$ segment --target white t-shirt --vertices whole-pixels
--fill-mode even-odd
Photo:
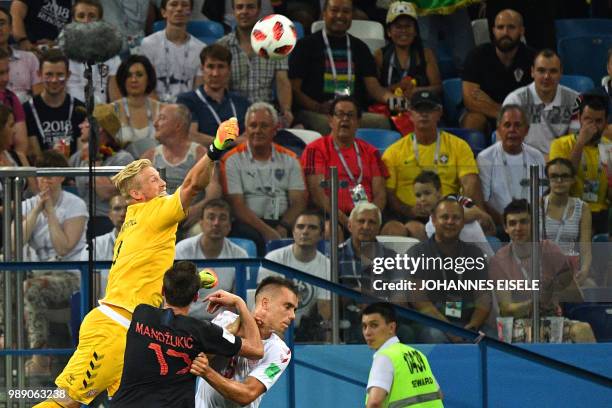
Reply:
[[[95,253],[94,258],[97,261],[110,261],[113,259],[114,243],[115,245],[117,231],[115,229],[105,234],[95,237],[94,240]],[[109,269],[100,270],[101,278],[100,299],[104,297],[107,284]],[[84,247],[80,255],[82,261],[88,261],[89,257],[87,247]]]
[[[179,45],[167,40],[165,30],[154,33],[144,38],[140,47],[141,53],[147,57],[155,68],[157,77],[156,93],[164,101],[168,101],[166,96],[169,95],[175,99],[179,94],[193,90],[196,76],[202,76],[200,65],[200,52],[207,45],[191,35],[186,43]]]
[[[495,254],[487,240],[480,224],[476,221],[474,221],[465,224],[459,235],[459,239],[464,242],[471,243],[479,247],[489,259]],[[431,217],[426,225],[426,232],[428,237],[430,237],[436,232],[432,222]]]
[[[393,336],[386,341],[376,352],[373,357],[373,363],[370,370],[366,391],[369,391],[371,387],[378,387],[385,390],[388,394],[391,389],[393,383],[394,373],[394,368],[390,359],[385,355],[381,354],[378,352],[394,344],[399,343],[399,339],[397,336]]]
[[[507,154],[503,149],[500,140],[480,153],[477,158],[479,173],[484,200],[501,215],[505,207],[515,198],[522,198],[529,199],[529,168],[532,164],[544,167],[545,163],[543,154],[535,148],[523,143],[523,153],[516,155]],[[506,159],[507,166],[503,165]],[[524,185],[520,185],[522,180]]]
[[[293,253],[292,249],[294,244],[274,250],[268,253],[265,258],[272,261],[327,280],[331,279],[331,272],[329,259],[318,250],[314,259],[307,263],[302,262],[297,259]],[[299,304],[296,313],[295,323],[298,327],[302,317],[308,315],[316,305],[317,300],[331,300],[329,291],[317,287],[299,280],[294,280],[299,290]],[[258,274],[258,283],[268,276],[284,276],[261,267]]]
[[[202,250],[200,243],[203,234],[201,233],[193,237],[188,238],[177,243],[175,250],[175,259],[180,260],[192,260],[207,259]],[[215,271],[218,277],[219,281],[218,285],[212,289],[200,289],[198,294],[200,300],[209,294],[220,289],[230,292],[234,291],[235,277],[235,268],[216,268]],[[226,238],[224,238],[223,246],[219,256],[215,259],[240,258],[248,258],[246,251]],[[192,303],[188,316],[203,320],[209,320],[214,317],[206,311],[206,306],[202,301]]]
[[[86,244],[86,231],[85,224],[79,240],[69,253],[64,256],[59,257],[52,243],[49,230],[47,218],[43,210],[38,215],[32,234],[28,243],[31,248],[36,252],[37,261],[53,261],[57,260],[66,261],[79,261],[81,252]],[[85,202],[80,198],[74,194],[62,191],[58,200],[55,206],[55,212],[61,226],[66,220],[79,217],[83,217],[88,218],[88,213]],[[22,212],[24,219],[36,206],[39,201],[39,196],[37,195],[22,202]]]
[[[525,142],[534,147],[544,154],[548,154],[552,141],[557,138],[577,130],[579,125],[576,121],[572,121],[572,114],[575,108],[576,100],[578,93],[571,89],[562,85],[558,86],[555,96],[551,103],[545,105],[537,93],[535,87],[535,83],[516,89],[504,99],[503,105],[513,104],[517,104],[523,107],[528,115],[530,127]]]
[[[111,76],[115,76],[118,68],[121,63],[121,59],[116,56],[104,62],[97,64],[92,67],[94,94],[94,100],[95,104],[104,104],[108,102],[108,83]],[[69,65],[70,69],[70,76],[67,85],[67,92],[74,97],[82,101],[86,102],[85,93],[85,88],[87,81],[85,77],[85,64],[70,59]]]
[[[291,351],[280,337],[273,333],[269,338],[263,339],[264,355],[261,360],[250,360],[244,357],[236,356],[228,358],[218,356],[211,360],[211,366],[223,376],[239,382],[244,382],[249,376],[259,380],[268,391],[280,377],[290,362],[291,356]],[[237,408],[241,406],[236,403],[227,400],[213,388],[204,379],[198,378],[196,390],[195,408]],[[228,311],[223,311],[212,322],[224,328],[236,320],[237,315]],[[263,398],[263,394],[251,403],[243,407],[252,408],[257,408]]]

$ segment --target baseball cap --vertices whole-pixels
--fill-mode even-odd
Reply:
[[[110,104],[102,104],[100,105],[96,105],[94,109],[93,116],[97,121],[100,127],[104,129],[108,135],[117,141],[116,135],[121,127],[121,123],[115,112],[114,107]]]
[[[386,18],[386,25],[390,24],[394,21],[401,16],[407,16],[411,17],[416,20],[417,16],[416,10],[413,4],[408,2],[402,1],[393,2],[389,7]]]
[[[433,109],[443,106],[439,98],[435,93],[428,91],[418,91],[413,94],[410,100],[411,106],[413,109],[419,107],[419,106],[424,107],[428,107]]]

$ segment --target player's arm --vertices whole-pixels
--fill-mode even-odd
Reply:
[[[374,386],[368,390],[368,398],[366,408],[379,408],[383,407],[383,403],[387,396],[387,392],[382,388]]]
[[[180,188],[180,197],[183,208],[188,208],[193,197],[199,192],[204,191],[210,180],[214,166],[214,162],[220,158],[224,150],[228,149],[239,133],[238,122],[236,118],[231,118],[221,123],[219,127],[215,138],[208,148],[208,153],[197,162],[191,169],[185,178]]]
[[[266,387],[259,380],[249,375],[244,382],[239,382],[222,376],[209,366],[206,358],[202,353],[192,362],[191,373],[201,377],[205,380],[226,399],[242,406],[249,404],[266,392]]]
[[[204,301],[210,301],[208,308],[209,313],[214,313],[222,306],[236,308],[241,320],[241,324],[243,332],[242,345],[238,354],[251,359],[262,359],[264,351],[258,327],[246,304],[243,299],[238,296],[222,290],[219,290],[207,296]]]

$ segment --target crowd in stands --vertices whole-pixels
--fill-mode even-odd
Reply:
[[[530,275],[531,205],[540,208],[545,293],[541,304],[542,316],[560,316],[562,311],[555,291],[606,285],[606,276],[594,271],[591,243],[594,234],[608,234],[610,139],[612,135],[612,83],[608,75],[596,89],[580,92],[560,84],[564,62],[553,49],[534,49],[520,12],[503,8],[492,18],[491,42],[474,46],[468,10],[459,4],[452,14],[427,9],[423,1],[410,2],[331,0],[320,1],[205,0],[201,13],[225,25],[226,36],[207,44],[187,31],[194,0],[56,0],[52,2],[13,0],[10,9],[0,8],[0,162],[1,166],[87,167],[91,132],[84,103],[85,65],[68,59],[55,45],[63,26],[73,21],[85,24],[102,19],[115,25],[124,37],[121,55],[93,66],[97,136],[96,166],[121,166],[141,157],[166,170],[166,191],[172,194],[212,141],[218,124],[231,117],[238,118],[241,133],[237,145],[219,161],[206,194],[195,199],[177,235],[176,259],[244,258],[249,256],[232,238],[253,240],[257,255],[325,279],[331,279],[329,260],[319,244],[337,227],[342,243],[339,248],[339,283],[372,296],[373,273],[366,260],[395,256],[393,250],[375,242],[378,234],[421,241],[409,249],[409,256],[488,257],[488,267],[472,276],[503,279]],[[85,238],[88,217],[96,231],[95,259],[109,260],[128,205],[107,177],[95,177],[95,213],[88,213],[89,185],[84,177],[38,177],[27,182],[23,207],[27,260],[87,260]],[[507,292],[472,292],[389,299],[460,326],[497,335],[495,317],[514,317],[516,325],[530,317],[530,298]],[[78,273],[41,271],[28,277],[25,286],[26,327],[31,348],[46,347],[49,334],[44,310],[58,306],[80,287]],[[275,10],[304,23],[306,32],[287,59],[267,60],[254,54],[249,33],[260,17]],[[296,337],[306,341],[329,341],[331,306],[329,291],[301,283]],[[453,42],[453,60],[460,73],[462,101],[458,125],[448,120],[442,96],[442,74],[437,54],[440,30]],[[356,17],[382,22],[387,45],[375,50],[348,31]],[[360,343],[359,303],[342,301],[343,341]],[[409,341],[460,341],[452,335],[403,322],[398,333]],[[382,150],[360,137],[360,128],[396,129],[402,138]],[[538,164],[550,185],[542,191],[542,203],[529,203],[529,167]],[[595,341],[589,325],[566,319],[565,341]],[[330,169],[338,168],[338,226],[330,225]],[[456,125],[488,135],[482,152],[449,128]],[[236,278],[233,268],[218,268],[219,289],[234,290]],[[48,358],[40,356],[29,363],[29,374],[48,371]],[[267,244],[283,239],[290,245],[268,252]],[[318,132],[312,142],[299,137],[302,129]],[[607,61],[597,61],[612,77],[612,50]],[[164,29],[151,32],[156,15],[164,19]],[[322,29],[308,34],[311,22],[323,19]],[[414,277],[449,279],[441,270],[426,277],[419,273]],[[508,244],[498,251],[489,237]],[[212,318],[202,310],[193,310],[193,316]],[[274,272],[260,269],[258,280]],[[102,290],[108,272],[101,271]]]

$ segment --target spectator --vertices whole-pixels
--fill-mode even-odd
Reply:
[[[278,128],[278,116],[276,110],[270,105],[264,102],[258,102],[250,106],[245,116],[246,128],[246,142],[239,145],[226,154],[221,160],[221,174],[224,192],[237,218],[232,227],[232,236],[247,238],[256,242],[259,256],[265,255],[265,241],[287,237],[297,216],[306,207],[306,194],[302,170],[296,156],[290,151],[272,142],[275,133]]]
[[[424,48],[419,32],[415,8],[412,3],[399,1],[391,4],[386,18],[386,31],[391,42],[374,53],[380,83],[393,92],[398,88],[402,90],[403,96],[410,98],[414,92],[422,91],[441,92],[441,81],[436,58],[431,48]]]
[[[94,261],[111,261],[113,258],[113,251],[116,239],[125,219],[128,204],[125,198],[119,194],[112,196],[109,201],[110,205],[108,216],[113,226],[112,230],[102,235],[94,237]],[[100,279],[96,281],[99,291],[97,295],[99,299],[104,298],[108,277],[109,269],[98,271]],[[89,258],[89,252],[87,247],[83,247],[80,255],[81,261],[87,261]]]
[[[462,76],[463,100],[466,110],[462,120],[462,127],[481,131],[486,134],[495,126],[494,121],[497,116],[502,103],[508,94],[514,90],[529,83],[529,72],[533,63],[535,55],[534,51],[521,42],[521,38],[524,33],[522,16],[514,10],[506,9],[497,14],[493,28],[494,44],[488,43],[480,45],[470,52],[466,59]]]
[[[111,105],[97,105],[94,110],[93,115],[98,123],[98,133],[97,138],[99,146],[95,162],[95,166],[125,166],[133,161],[134,157],[123,149],[117,139],[117,134],[121,125]],[[110,198],[117,194],[116,188],[108,176],[100,176],[95,178],[95,215],[92,215],[93,221],[94,235],[100,235],[111,231],[115,225],[109,218]],[[83,126],[82,145],[81,149],[71,156],[69,162],[72,167],[87,167],[89,163],[89,124]],[[76,184],[79,195],[85,202],[89,203],[89,177],[76,177]]]
[[[503,209],[514,199],[529,199],[529,166],[534,165],[544,166],[545,162],[544,156],[535,148],[523,143],[530,128],[524,108],[515,104],[503,105],[498,115],[497,128],[496,134],[498,141],[480,153],[477,158],[480,180],[483,193],[484,207],[493,219],[496,225],[503,226]]]
[[[10,81],[10,54],[0,47],[0,103],[10,109],[13,116],[14,133],[11,142],[14,143],[15,150],[25,155],[28,149],[28,142],[27,129],[25,119],[25,113],[18,96],[7,87]],[[2,19],[2,15],[0,11],[0,20]]]
[[[316,140],[308,145],[301,157],[302,165],[305,171],[309,194],[314,205],[328,214],[332,212],[329,199],[330,189],[321,187],[321,182],[330,178],[329,168],[335,165],[338,169],[338,181],[347,183],[347,187],[341,188],[338,193],[339,223],[346,228],[348,224],[348,215],[356,203],[363,200],[373,202],[381,211],[385,208],[386,200],[384,185],[384,180],[388,175],[387,170],[381,159],[377,149],[368,143],[356,137],[356,131],[361,115],[361,111],[355,99],[348,96],[336,98],[332,103],[329,119],[331,134]]]
[[[607,70],[608,75],[603,77],[602,80],[601,87],[602,89],[608,97],[608,126],[605,132],[605,136],[610,139],[612,138],[612,81],[612,48],[608,49]]]
[[[9,45],[9,40],[12,28],[12,19],[11,15],[7,9],[0,6],[0,48],[6,51],[10,57],[9,61],[10,71],[8,87],[16,93],[22,103],[26,101],[30,98],[32,94],[37,95],[41,93],[43,87],[38,72],[39,65],[38,58],[31,52],[17,49]]]
[[[67,157],[76,152],[79,126],[85,119],[86,112],[83,103],[66,92],[66,83],[70,75],[68,59],[58,50],[50,50],[41,58],[39,72],[43,80],[44,92],[23,104],[26,116],[27,131],[29,142],[29,154],[36,157],[40,157],[42,150],[55,149],[61,152]]]
[[[118,56],[114,56],[106,61],[92,65],[92,83],[94,90],[94,104],[101,104],[110,102],[120,98],[116,77],[117,70],[122,61]],[[103,18],[103,10],[100,0],[77,0],[72,8],[73,22],[88,24],[89,23],[98,21]],[[80,100],[85,101],[85,87],[87,84],[87,79],[85,78],[86,64],[74,60],[70,60],[70,68],[71,74],[67,84],[68,92]]]
[[[237,25],[236,16],[233,11],[232,0],[203,0],[202,5],[201,12],[209,19],[223,24],[226,32],[230,31],[231,27],[235,27]],[[260,9],[259,17],[263,17],[276,11],[271,3],[276,2],[273,0],[258,0],[258,9]]]
[[[299,214],[293,226],[292,234],[294,243],[267,253],[265,258],[280,264],[296,269],[300,271],[329,281],[331,277],[331,272],[329,260],[325,255],[317,250],[318,244],[323,237],[324,223],[322,216],[317,212],[312,210],[305,210]],[[300,301],[296,313],[295,322],[296,326],[295,341],[329,341],[331,337],[331,332],[325,330],[331,322],[331,299],[329,291],[297,279],[293,281],[298,288]],[[282,276],[267,269],[261,267],[258,273],[258,282],[269,276],[275,275]]]
[[[516,104],[520,106],[527,112],[529,120],[529,131],[526,138],[526,143],[538,149],[543,155],[548,156],[551,142],[558,137],[571,132],[570,125],[572,118],[572,114],[578,93],[571,89],[559,84],[562,73],[561,60],[554,51],[546,49],[541,51],[536,56],[531,71],[531,75],[534,80],[531,84],[517,89],[510,93],[505,99],[503,105]]]
[[[154,18],[156,12],[154,2],[150,0],[132,0],[128,1],[110,0],[101,0],[104,10],[104,20],[117,28],[123,37],[123,45],[121,55],[123,61],[131,54],[133,55],[140,54],[140,46],[145,34],[151,32]]]
[[[80,254],[85,245],[85,228],[88,216],[85,202],[73,194],[63,191],[61,187],[64,177],[59,176],[37,177],[40,193],[22,202],[22,211],[24,216],[23,229],[23,241],[32,249],[33,255],[25,257],[30,261],[80,261]],[[24,308],[26,315],[26,325],[30,348],[45,348],[48,343],[49,333],[47,309],[67,306],[73,292],[78,290],[80,285],[80,275],[78,271],[58,271],[35,271],[24,283]],[[35,355],[26,364],[26,376],[41,375],[50,376],[50,356]],[[61,153],[53,151],[45,151],[37,163],[38,168],[57,167],[69,167],[66,159]]]
[[[12,0],[10,11],[13,20],[12,29],[12,35],[15,41],[22,50],[30,51],[36,49],[41,52],[52,46],[63,27],[70,22],[72,1],[68,0],[42,1],[43,0]]]
[[[165,29],[154,33],[143,39],[140,52],[147,57],[156,69],[157,79],[156,93],[162,102],[173,103],[179,94],[193,90],[202,83],[202,72],[198,65],[200,52],[207,45],[202,42],[187,32],[187,25],[193,6],[193,0],[161,0],[161,13],[166,23]]]
[[[431,237],[435,232],[431,215],[437,203],[442,197],[440,192],[441,186],[440,177],[435,172],[426,170],[420,173],[416,178],[414,184],[414,190],[416,199],[415,210],[416,219],[412,223],[419,223],[415,226],[411,226],[407,230],[419,232],[413,236],[421,240],[425,240]],[[459,236],[460,240],[474,244],[480,248],[487,256],[492,256],[494,253],[486,238],[483,229],[494,232],[495,228],[489,215],[474,204],[472,200],[467,197],[461,196],[455,196],[458,202],[463,206],[464,214],[464,225]],[[384,231],[391,229],[390,223],[395,221],[390,221],[383,229],[384,235],[406,235],[404,234],[395,234]]]
[[[155,131],[154,126],[161,104],[150,95],[155,91],[156,73],[151,63],[146,57],[139,55],[131,55],[119,67],[117,71],[117,82],[122,99],[113,103],[114,108],[122,124],[118,137],[121,144],[125,146],[126,150],[135,157],[139,157],[148,149],[157,145],[154,135]]]
[[[176,246],[176,254],[175,259],[184,260],[219,259],[230,258],[248,258],[246,251],[226,238],[231,230],[231,212],[229,204],[221,199],[214,199],[206,202],[201,213],[201,219],[200,224],[202,233],[178,242]],[[235,291],[235,269],[231,267],[215,268],[218,279],[218,284],[214,289],[200,289],[198,297],[203,299],[208,295],[219,289],[231,292]],[[207,312],[205,303],[195,302],[190,306],[189,316],[202,320],[210,320],[215,316]]]
[[[490,262],[491,278],[498,281],[519,280],[532,276],[531,268],[532,262],[531,222],[530,207],[526,200],[514,200],[504,209],[504,227],[511,240],[509,244],[499,250]],[[540,254],[542,266],[539,285],[540,317],[560,316],[559,293],[571,291],[578,292],[574,279],[572,269],[567,260],[558,247],[545,239],[540,246]],[[518,319],[530,319],[533,308],[532,295],[529,291],[508,291],[496,290],[496,294],[499,304],[500,316]],[[591,328],[588,324],[564,319],[563,340],[575,342],[595,342],[595,338]],[[526,339],[517,339],[513,332],[514,341],[523,341]],[[541,325],[541,335],[543,330],[544,325]]]
[[[562,158],[557,158],[550,161],[546,166],[546,175],[549,181],[549,193],[544,196],[542,209],[543,229],[543,238],[553,241],[569,259],[579,261],[573,265],[577,272],[575,276],[578,284],[582,286],[594,286],[594,282],[590,279],[588,283],[592,259],[591,248],[591,213],[587,204],[579,198],[570,196],[570,189],[575,182],[576,172],[570,160]]]
[[[472,243],[463,242],[459,237],[464,225],[464,214],[463,207],[454,196],[447,196],[438,201],[432,213],[432,220],[436,233],[428,240],[415,245],[407,253],[409,257],[426,259],[444,258],[444,265],[435,262],[432,268],[418,268],[414,276],[417,280],[458,281],[474,281],[487,279],[487,263],[483,252]],[[488,292],[475,290],[452,290],[441,291],[423,289],[414,293],[414,307],[420,312],[441,320],[472,330],[478,331],[484,324],[489,314],[491,298]],[[461,340],[453,335],[444,333],[438,329],[425,326],[419,334],[420,341],[426,343],[457,342]],[[473,262],[466,262],[457,267],[446,268],[449,263],[463,262],[470,258]],[[417,287],[421,289],[421,282],[417,282]]]
[[[232,54],[227,48],[219,44],[213,44],[203,49],[200,55],[201,67],[203,75],[204,84],[193,91],[179,95],[176,102],[186,105],[191,112],[194,120],[191,127],[190,134],[193,140],[205,146],[211,143],[216,130],[221,122],[232,117],[243,118],[250,104],[248,100],[228,90],[231,73]],[[241,134],[244,130],[244,123],[239,120]]]
[[[416,201],[413,187],[416,176],[424,169],[432,169],[440,175],[442,186],[441,195],[458,194],[460,190],[482,208],[482,193],[476,163],[469,145],[461,139],[438,128],[438,123],[442,115],[442,106],[438,96],[428,91],[419,91],[412,95],[410,115],[415,126],[415,131],[387,148],[383,155],[383,160],[389,171],[390,176],[386,182],[387,199],[389,204],[388,218],[405,223],[415,216],[414,209]]]
[[[0,104],[0,167],[13,167],[30,166],[27,157],[21,152],[16,150],[14,146],[16,130],[15,116],[10,108],[6,105]],[[38,190],[34,179],[28,178],[28,188],[34,192]],[[0,86],[1,88],[2,68],[2,62],[0,58]],[[0,191],[2,191],[1,187],[0,183]]]
[[[220,39],[219,43],[229,48],[232,54],[232,67],[230,86],[230,90],[235,92],[252,102],[263,101],[269,103],[274,103],[274,92],[276,92],[280,108],[282,127],[289,127],[293,121],[293,116],[291,111],[292,99],[292,92],[287,71],[288,67],[287,59],[273,60],[262,58],[255,54],[251,46],[251,33],[260,13],[261,0],[233,0],[233,11],[237,21],[236,30]]]
[[[606,157],[600,157],[600,146],[611,142],[602,136],[607,124],[607,97],[601,94],[597,89],[592,92],[581,95],[581,100],[579,108],[579,115],[580,129],[577,134],[572,134],[561,137],[553,141],[550,152],[550,160],[561,157],[571,160],[573,166],[577,169],[576,182],[572,187],[570,194],[588,203],[592,218],[593,234],[608,233],[608,201],[612,195],[608,185],[606,170],[602,168],[602,163],[607,162]]]
[[[327,0],[322,14],[325,26],[322,30],[299,40],[289,59],[289,72],[297,111],[296,120],[309,129],[315,130],[322,134],[326,134],[330,131],[327,119],[333,99],[338,96],[354,96],[358,102],[359,108],[366,109],[369,99],[385,103],[393,97],[392,93],[381,86],[377,79],[375,62],[366,44],[359,39],[347,33],[352,21],[352,0]],[[381,114],[365,113],[359,126],[369,128],[390,128],[389,119]]]

